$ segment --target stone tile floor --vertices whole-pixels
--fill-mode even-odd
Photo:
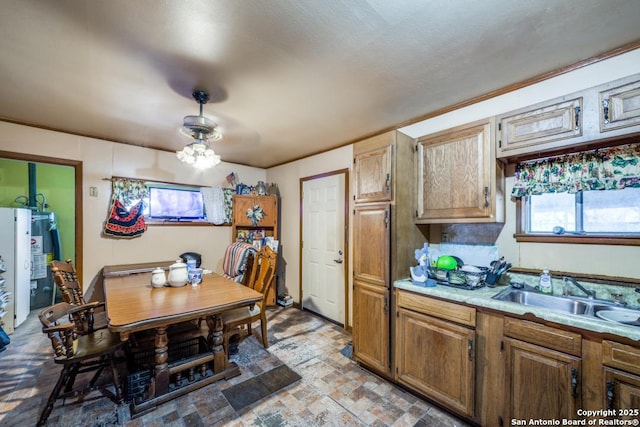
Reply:
[[[351,337],[345,330],[310,313],[293,308],[275,308],[268,311],[270,348],[266,352],[253,336],[241,342],[239,354],[231,357],[241,368],[242,375],[207,386],[160,406],[150,413],[131,420],[127,404],[116,405],[96,392],[81,402],[67,401],[65,405],[58,401],[48,421],[48,426],[138,426],[142,427],[163,426],[385,426],[466,426],[467,424],[365,370],[340,352],[350,341]],[[0,426],[29,426],[35,424],[59,373],[59,367],[53,363],[50,342],[41,332],[36,312],[32,312],[25,324],[21,325],[11,337],[12,342],[0,356]],[[301,380],[237,412],[229,404],[222,393],[223,389],[284,364],[302,376]]]

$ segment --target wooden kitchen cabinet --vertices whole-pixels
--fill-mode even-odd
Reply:
[[[602,342],[603,356],[604,388],[603,408],[619,410],[640,410],[640,349],[623,344],[607,340]],[[631,412],[617,418],[630,419],[638,419],[640,416],[637,412]]]
[[[395,320],[394,381],[479,425],[508,425],[512,420],[551,419],[559,420],[580,418],[577,410],[630,410],[617,418],[634,419],[638,417],[634,411],[640,409],[640,347],[637,342],[621,338],[621,342],[612,340],[610,335],[547,322],[542,323],[518,316],[413,292],[400,288],[395,289],[393,316]]]
[[[535,147],[543,145],[550,146],[559,146],[568,144],[582,136],[583,98],[579,96],[571,99],[564,99],[556,100],[530,107],[524,111],[513,112],[505,116],[499,116],[497,120],[498,133],[497,138],[498,158],[510,153],[525,150],[529,147]]]
[[[354,290],[353,295],[355,307],[353,317],[353,331],[352,335],[353,345],[353,356],[360,362],[380,373],[386,374],[390,371],[389,320],[389,311],[390,301],[388,288],[354,280]]]
[[[496,132],[497,158],[504,160],[533,157],[543,157],[542,153],[574,150],[579,151],[581,145],[597,143],[608,144],[609,140],[624,139],[640,133],[640,73],[536,104],[496,116]]]
[[[505,406],[504,411],[505,419],[539,419],[543,413],[547,419],[572,419],[577,417],[576,411],[581,408],[581,336],[575,333],[527,321],[505,317],[504,334],[504,348],[506,364],[504,395]]]
[[[266,196],[248,195],[233,195],[233,205],[232,234],[234,241],[243,240],[250,241],[249,232],[264,231],[265,236],[270,236],[278,239],[278,219],[277,196],[273,195]],[[264,212],[264,218],[255,224],[252,221],[247,215],[248,209],[254,209],[258,205]]]
[[[392,201],[392,161],[394,144],[388,142],[387,144],[364,152],[354,154],[354,169],[355,179],[354,202],[359,203]]]
[[[409,267],[414,264],[414,250],[422,247],[426,239],[414,222],[413,211],[415,194],[414,183],[414,140],[399,132],[391,131],[354,143],[354,197],[352,229],[353,233],[353,319],[354,357],[360,363],[387,378],[392,378],[391,348],[393,344],[392,332],[396,318],[389,314],[393,296],[391,289],[393,281],[409,276]]]
[[[368,282],[383,287],[389,287],[389,270],[391,229],[390,222],[391,206],[387,203],[369,205],[355,205],[353,225],[354,229],[353,237],[355,249],[353,259],[353,271],[354,279]]]
[[[273,195],[260,196],[256,195],[241,195],[233,194],[233,201],[232,230],[232,237],[233,241],[243,241],[252,244],[254,240],[258,240],[267,237],[272,237],[279,241],[278,226],[278,201],[277,196]],[[278,280],[276,276],[274,284],[266,297],[267,306],[276,306],[277,288]],[[264,213],[263,219],[254,224],[251,219],[247,216],[247,210],[256,208],[260,207]],[[278,256],[278,263],[282,262],[280,256]]]
[[[476,340],[474,328],[466,325],[475,324],[475,309],[398,290],[396,305],[396,381],[413,389],[454,411],[471,418],[474,416],[475,377],[474,373]]]
[[[600,131],[604,134],[611,131],[627,129],[631,132],[636,132],[640,130],[640,76],[635,76],[629,79],[618,81],[608,85],[613,87],[609,88],[599,87],[599,91],[598,96],[600,108]]]
[[[353,326],[352,333],[354,358],[368,367],[385,376],[391,376],[390,354],[390,318],[389,314],[390,294],[390,278],[389,269],[390,261],[391,235],[390,218],[391,206],[388,202],[369,205],[356,206],[354,210],[353,231],[354,241],[353,272]]]
[[[417,142],[417,194],[416,223],[443,223],[504,222],[504,166],[496,161],[492,133],[493,119],[485,120],[419,138]]]
[[[609,368],[604,368],[605,388],[605,400],[603,403],[603,408],[619,411],[624,414],[616,417],[622,419],[638,419],[640,415],[637,411],[640,410],[640,376],[635,375]],[[629,409],[629,413],[624,411]]]

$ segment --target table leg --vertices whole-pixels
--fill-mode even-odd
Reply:
[[[208,340],[211,344],[211,348],[214,356],[214,374],[222,372],[228,368],[228,360],[223,345],[223,327],[222,318],[218,315],[207,316],[206,320],[209,330]]]
[[[168,366],[168,338],[166,326],[156,327],[155,342],[155,396],[150,396],[151,398],[160,395],[167,393],[169,389],[169,384],[170,376]]]

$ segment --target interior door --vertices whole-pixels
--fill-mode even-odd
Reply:
[[[345,233],[345,173],[340,173],[303,181],[302,190],[303,207],[302,220],[302,307],[343,325],[345,321],[345,248],[346,244]]]

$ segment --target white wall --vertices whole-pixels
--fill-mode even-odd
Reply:
[[[234,171],[241,182],[252,185],[266,178],[266,170],[224,162],[209,170],[199,171],[178,161],[174,153],[133,146],[28,127],[0,121],[0,150],[28,154],[82,161],[83,167],[83,275],[82,279],[85,289],[93,280],[104,265],[173,260],[185,251],[194,251],[202,254],[204,267],[220,272],[225,248],[231,241],[231,226],[149,226],[145,234],[133,239],[118,239],[103,237],[101,231],[108,212],[111,194],[111,182],[102,179],[114,176],[130,177],[195,185],[222,186],[226,184],[225,176]],[[98,197],[89,197],[90,186],[98,188]]]
[[[267,182],[277,182],[280,191],[281,215],[280,240],[282,245],[281,251],[285,269],[284,283],[286,288],[286,292],[290,294],[296,302],[300,302],[300,206],[301,202],[300,195],[300,179],[328,172],[345,169],[351,170],[353,153],[352,144],[307,158],[276,167],[267,170]],[[353,276],[349,270],[348,277]],[[284,289],[279,289],[281,293]]]
[[[499,114],[595,86],[640,72],[640,49],[576,70],[516,91],[509,93],[399,129],[414,138]],[[640,254],[640,247],[634,246],[568,244],[519,243],[514,239],[516,209],[514,204],[507,196],[506,207],[506,221],[497,241],[500,252],[515,266],[540,270],[545,267],[554,270],[577,273],[636,278],[640,278],[640,269],[637,264]],[[515,178],[509,175],[506,180],[506,190],[509,195],[513,186]]]

